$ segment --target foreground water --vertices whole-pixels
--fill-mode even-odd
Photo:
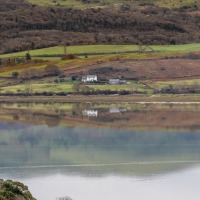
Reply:
[[[54,200],[68,196],[75,200],[110,200],[133,199],[142,200],[146,199],[163,200],[174,199],[178,200],[199,199],[200,169],[200,114],[198,105],[107,105],[55,104],[51,105],[31,104],[0,104],[0,111],[0,178],[18,180],[28,185],[31,192],[38,200]]]

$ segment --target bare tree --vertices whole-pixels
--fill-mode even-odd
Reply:
[[[27,94],[31,94],[33,91],[33,89],[31,81],[28,81],[25,85],[25,93]]]
[[[64,196],[66,197],[59,197],[55,199],[57,200],[73,200],[68,196]]]

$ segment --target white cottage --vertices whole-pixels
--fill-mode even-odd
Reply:
[[[97,81],[97,76],[95,75],[88,75],[86,76],[82,76],[82,82],[93,82]]]

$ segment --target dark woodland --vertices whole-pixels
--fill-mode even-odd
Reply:
[[[47,47],[66,44],[70,45],[93,44],[178,44],[200,42],[200,9],[196,6],[188,7],[184,7],[176,9],[159,8],[152,5],[143,6],[142,9],[133,10],[107,8],[101,9],[88,9],[82,10],[78,9],[55,7],[44,7],[27,3],[23,0],[0,0],[0,54]]]

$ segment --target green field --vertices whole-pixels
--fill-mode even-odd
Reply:
[[[92,3],[88,4],[89,3],[83,4],[81,0],[27,0],[28,2],[44,6],[50,6],[63,7],[82,8],[80,9],[85,8],[91,8],[96,7],[94,8],[103,7],[97,4]]]
[[[97,54],[106,53],[110,54],[119,53],[127,53],[133,51],[139,51],[140,47],[137,45],[84,45],[80,46],[71,46],[67,47],[67,53],[70,54]],[[153,50],[157,51],[166,52],[183,52],[200,51],[200,43],[193,43],[193,44],[173,45],[156,45],[150,46]],[[64,54],[64,48],[61,46],[54,46],[56,47],[42,48],[44,49],[31,50],[30,52],[31,56],[36,56],[34,57],[41,56],[51,56],[60,54]],[[0,58],[6,57],[17,56],[25,56],[26,52],[26,51],[22,52],[0,55]],[[150,48],[146,47],[146,51],[152,51]]]
[[[110,5],[115,4],[121,3],[123,2],[130,5],[132,7],[137,5],[142,2],[145,3],[152,3],[158,6],[163,7],[173,8],[178,7],[184,6],[191,5],[195,4],[197,2],[194,0],[131,0],[133,1],[127,0],[122,0],[124,1],[116,0],[104,0],[103,3],[105,3],[106,4],[102,4],[102,2],[96,3],[84,3],[80,0],[26,0],[29,1],[31,3],[37,4],[45,6],[56,6],[82,8],[89,8],[93,7],[96,8]],[[96,2],[94,1],[89,1],[92,2]]]
[[[104,90],[119,91],[125,90],[130,91],[134,91],[143,92],[152,93],[152,90],[150,89],[144,88],[146,87],[142,85],[144,84],[128,83],[130,84],[114,85],[116,84],[112,85],[107,84],[103,85],[87,85],[88,87],[93,89],[96,90]]]
[[[139,47],[136,45],[83,45],[81,46],[71,46],[67,47],[67,53],[70,54],[78,54],[103,53],[108,53],[113,52],[118,53],[129,51],[135,51],[139,50]],[[32,57],[33,56],[52,55],[64,54],[64,47],[60,46],[54,46],[56,47],[52,47],[34,50],[29,51]],[[19,56],[25,56],[26,52],[26,51],[22,52],[9,54],[0,55],[0,57]],[[199,45],[199,50],[200,48],[200,43]]]
[[[32,82],[28,84],[22,84],[11,86],[1,87],[0,92],[1,94],[10,93],[16,93],[14,94],[20,93],[24,93],[28,90],[26,89],[30,89],[30,93],[40,92],[38,93],[47,92],[57,93],[62,92],[76,92],[73,87],[75,86],[73,85],[78,83],[77,82],[73,83],[73,82],[51,83],[38,83]],[[129,84],[119,85],[111,85],[107,84],[103,85],[82,85],[80,89],[80,91],[84,90],[84,88],[85,86],[90,88],[94,90],[94,91],[98,90],[102,91],[106,90],[117,91],[121,91],[125,90],[130,91],[136,91],[141,92],[152,93],[152,90],[150,89],[144,88],[146,87],[142,85],[144,84],[130,83]]]
[[[32,84],[23,84],[12,86],[2,87],[0,90],[0,92],[1,94],[6,93],[26,93],[24,92],[28,89],[26,88],[30,88],[31,92],[40,92],[38,93],[45,92],[50,92],[54,93],[65,92],[74,92],[73,88],[73,84],[71,83],[44,83],[40,84],[34,83],[30,83]]]
[[[178,80],[162,81],[152,82],[148,84],[152,87],[154,88],[158,88],[156,89],[160,88],[169,87],[170,85],[173,86],[199,86],[200,84],[200,79],[190,79],[186,80]]]
[[[176,8],[183,6],[190,6],[196,4],[196,0],[158,0],[155,2],[155,6],[156,5],[160,7]]]

